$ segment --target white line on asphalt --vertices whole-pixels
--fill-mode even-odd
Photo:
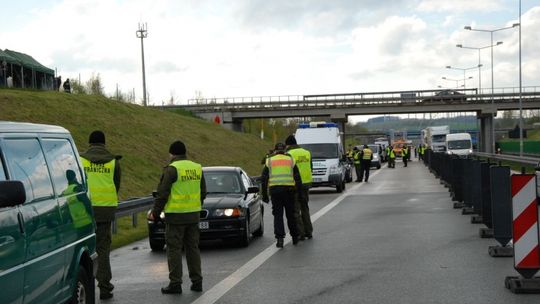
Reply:
[[[192,304],[212,304],[219,300],[223,295],[233,288],[240,282],[252,273],[277,252],[283,249],[278,249],[273,242],[272,244],[233,273],[221,281],[195,300]],[[343,193],[313,215],[311,218],[313,223],[340,203],[349,193]],[[362,183],[352,187],[350,190],[355,190],[366,183]],[[291,238],[289,236],[285,241],[284,246],[291,242]],[[378,170],[369,176],[372,177],[383,170]]]

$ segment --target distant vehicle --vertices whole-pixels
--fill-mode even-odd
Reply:
[[[423,102],[441,102],[448,103],[459,102],[463,102],[467,99],[466,95],[458,91],[448,89],[450,90],[443,90],[436,93],[432,96],[422,99]]]
[[[259,193],[259,189],[245,171],[238,167],[204,167],[203,171],[208,195],[204,201],[200,215],[199,227],[201,240],[212,240],[217,239],[232,240],[245,247],[249,245],[251,236],[262,236],[264,232],[264,207]],[[162,212],[161,217],[162,221],[148,221],[149,240],[150,246],[153,251],[163,250],[165,243],[165,216]]]
[[[433,126],[425,129],[423,133],[425,137],[424,140],[428,147],[434,152],[444,152],[446,149],[446,135],[450,133],[449,126]]]
[[[0,122],[0,285],[3,289],[0,293],[0,303],[94,303],[94,279],[97,263],[95,228],[91,203],[88,197],[84,171],[73,139],[68,131],[62,127],[38,124],[5,122]]]
[[[346,175],[347,171],[346,167],[347,161],[344,151],[339,130],[335,123],[317,122],[300,124],[295,134],[296,140],[301,147],[310,151],[313,164],[312,174],[313,180],[312,187],[327,186],[336,187],[336,191],[339,193],[345,189],[347,179]]]
[[[368,147],[372,150],[373,154],[373,158],[371,162],[371,167],[376,167],[374,168],[380,169],[382,160],[381,159],[381,154],[384,150],[381,145],[375,144],[369,144]]]
[[[471,134],[467,133],[455,133],[451,134],[446,134],[446,154],[453,154],[461,156],[466,156],[472,154],[473,151],[472,146]]]

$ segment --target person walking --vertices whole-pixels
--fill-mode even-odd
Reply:
[[[183,142],[175,141],[169,146],[170,162],[164,169],[157,190],[152,211],[148,216],[149,220],[159,221],[161,213],[164,212],[166,228],[165,235],[167,250],[167,256],[169,272],[169,285],[160,289],[163,294],[182,294],[182,247],[185,251],[189,276],[192,283],[190,289],[197,292],[202,292],[202,278],[199,244],[200,235],[199,226],[201,207],[206,196],[206,187],[201,165],[186,158],[186,148]]]
[[[362,150],[361,153],[361,167],[360,180],[361,182],[363,178],[365,182],[368,182],[371,164],[371,162],[373,158],[373,154],[372,150],[367,146],[369,145],[364,145]]]
[[[396,154],[393,147],[391,147],[389,148],[388,159],[388,168],[395,168],[395,162]]]
[[[287,153],[293,156],[296,165],[299,171],[302,183],[301,191],[303,195],[295,195],[295,217],[298,229],[299,240],[312,239],[313,228],[310,216],[308,202],[309,204],[309,191],[312,181],[312,167],[313,169],[311,154],[309,151],[298,146],[294,136],[290,135],[285,141]]]
[[[105,146],[105,135],[102,131],[96,130],[91,133],[89,137],[89,147],[87,151],[81,154],[82,163],[87,179],[88,189],[96,224],[96,252],[98,256],[98,264],[96,277],[100,291],[100,299],[104,300],[112,298],[114,286],[111,282],[112,275],[109,256],[111,248],[112,236],[111,226],[112,222],[115,218],[115,214],[118,204],[118,192],[120,188],[121,176],[121,171],[119,162],[121,156],[110,153]]]
[[[402,158],[404,165],[404,167],[407,167],[408,162],[409,158],[409,150],[407,146],[403,146],[402,151]]]
[[[358,147],[355,146],[353,149],[353,163],[355,168],[356,178],[355,182],[362,182],[361,173],[362,175],[361,168],[361,154],[358,148]]]
[[[288,228],[294,245],[298,243],[299,239],[298,230],[295,218],[295,210],[294,206],[295,200],[295,195],[303,195],[301,176],[292,156],[285,153],[286,146],[282,143],[277,143],[274,150],[275,154],[268,158],[261,175],[262,183],[262,196],[265,203],[269,203],[269,195],[272,201],[272,213],[274,217],[274,233],[277,241],[275,246],[283,249],[285,233],[283,217],[284,209],[286,214]]]
[[[69,93],[71,93],[71,86],[69,78],[63,83],[63,86],[64,92]]]

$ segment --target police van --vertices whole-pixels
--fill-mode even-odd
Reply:
[[[0,285],[2,289],[0,293],[0,303],[94,303],[94,276],[97,264],[95,260],[97,256],[96,252],[95,225],[90,201],[87,195],[87,188],[79,156],[74,142],[68,131],[62,127],[38,124],[5,122],[0,121]]]
[[[311,152],[311,156],[313,165],[312,174],[313,180],[312,187],[326,186],[335,187],[338,193],[345,189],[346,179],[346,159],[340,133],[337,124],[324,122],[301,123],[295,133],[295,137],[298,145]]]

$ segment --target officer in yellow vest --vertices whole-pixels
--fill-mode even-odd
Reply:
[[[391,146],[390,146],[389,150],[388,159],[388,168],[395,168],[395,161],[396,155],[395,148]]]
[[[110,153],[105,147],[105,134],[101,131],[93,131],[89,137],[89,147],[87,151],[81,154],[82,162],[87,179],[89,196],[91,201],[96,224],[96,251],[98,255],[98,267],[96,277],[100,291],[100,299],[105,300],[113,297],[112,292],[115,286],[110,282],[112,277],[109,257],[111,244],[111,223],[115,218],[115,214],[118,204],[118,198],[117,194],[120,187],[121,174],[119,162],[122,156],[117,156]]]
[[[361,155],[359,150],[358,147],[355,146],[353,149],[353,162],[355,169],[356,177],[357,177],[355,181],[357,182],[361,182],[362,181],[361,176],[361,159],[360,155]]]
[[[199,229],[200,212],[206,193],[206,187],[201,165],[186,159],[186,146],[180,141],[176,141],[169,147],[170,159],[169,165],[164,168],[157,191],[152,211],[149,215],[149,220],[159,220],[162,211],[164,212],[166,227],[166,236],[167,254],[170,284],[160,289],[163,294],[182,294],[182,247],[185,251],[189,275],[192,283],[190,289],[197,292],[202,292],[202,282],[201,261],[199,247],[200,234]]]
[[[407,146],[403,146],[402,151],[402,158],[404,165],[404,167],[407,167],[408,162],[410,155],[409,148]]]
[[[313,234],[313,228],[310,216],[308,202],[309,204],[309,191],[312,181],[312,163],[311,154],[309,151],[298,146],[294,136],[290,135],[285,142],[287,146],[287,153],[292,156],[293,156],[295,163],[299,170],[302,182],[302,190],[301,188],[302,195],[297,195],[295,201],[295,217],[297,224],[299,236],[299,240],[311,239]]]
[[[295,195],[301,195],[302,183],[301,176],[292,156],[285,153],[286,146],[282,143],[277,143],[274,150],[275,152],[267,161],[261,175],[263,201],[268,204],[270,195],[272,202],[272,213],[274,217],[274,233],[277,240],[276,246],[283,249],[285,233],[283,218],[284,209],[286,215],[288,228],[295,246],[299,240],[298,229],[296,224],[294,202],[295,204]]]
[[[373,158],[373,154],[372,150],[367,146],[369,145],[364,145],[362,150],[359,154],[359,157],[361,161],[361,171],[359,179],[360,183],[361,182],[365,175],[365,182],[368,182],[371,164],[371,162]]]

